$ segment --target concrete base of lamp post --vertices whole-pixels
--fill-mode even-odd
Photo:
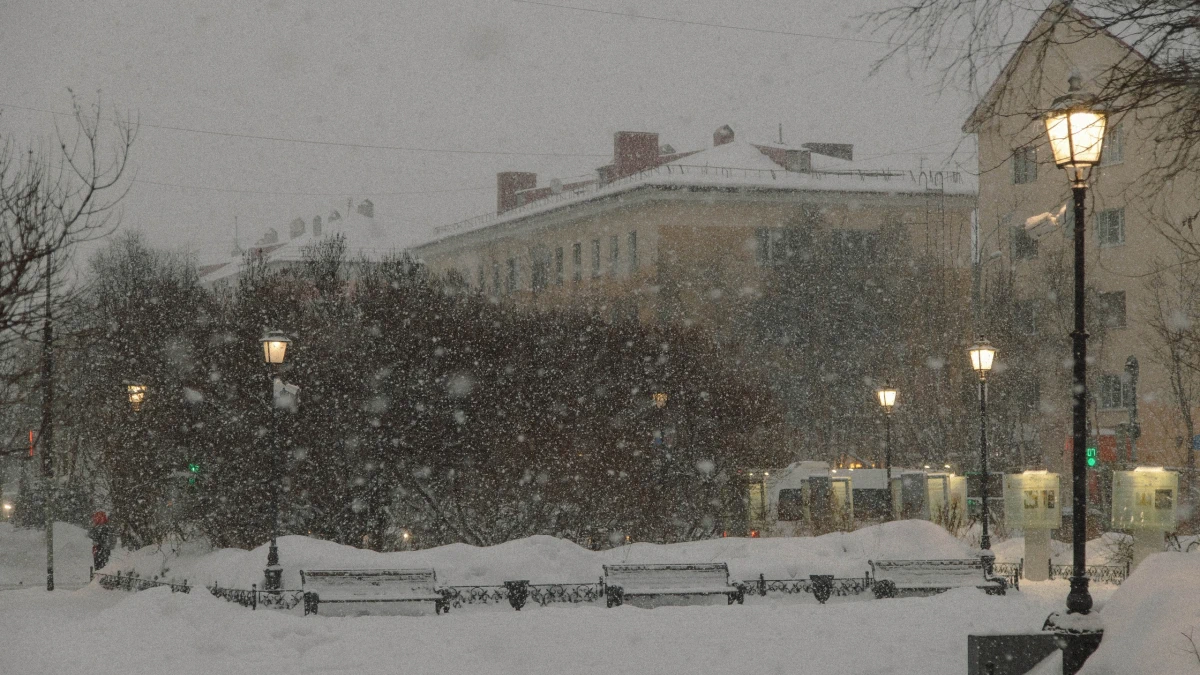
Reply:
[[[282,567],[278,565],[271,565],[264,569],[264,590],[269,591],[279,591],[282,587]]]
[[[1032,581],[1046,581],[1049,577],[1049,565],[1044,563],[1052,558],[1050,529],[1032,528],[1024,530],[1024,558],[1025,562],[1023,571],[1025,579]]]
[[[1073,613],[1052,613],[1045,622],[1042,630],[1053,633],[1062,652],[1062,675],[1075,675],[1083,666],[1087,659],[1099,646],[1103,638],[1104,628],[1100,616],[1095,611],[1084,614]]]

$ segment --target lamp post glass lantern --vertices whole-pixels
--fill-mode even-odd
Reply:
[[[970,357],[973,369],[977,372],[979,379],[980,421],[980,458],[981,480],[981,524],[982,528],[980,545],[985,574],[990,576],[994,557],[990,549],[990,535],[989,531],[990,511],[989,505],[990,487],[990,475],[988,469],[987,428],[987,376],[992,368],[996,350],[981,336],[968,352]]]
[[[885,381],[885,385],[876,391],[877,398],[885,413],[885,464],[888,500],[889,502],[886,507],[889,521],[893,510],[892,505],[892,486],[890,430],[890,417],[899,392],[891,386],[890,381]]]
[[[132,410],[135,412],[140,411],[145,400],[147,388],[144,384],[126,384],[127,395]]]
[[[1044,119],[1056,166],[1067,170],[1072,189],[1074,205],[1074,328],[1072,334],[1072,528],[1073,568],[1067,603],[1067,614],[1088,615],[1093,604],[1089,591],[1086,573],[1087,486],[1086,481],[1087,414],[1085,299],[1085,205],[1088,179],[1092,168],[1100,162],[1107,120],[1105,112],[1082,92],[1078,74],[1069,77],[1069,91],[1054,101]],[[1063,652],[1063,673],[1075,673],[1098,644],[1100,631],[1064,628],[1067,645]],[[1047,622],[1057,627],[1053,614]]]
[[[263,348],[264,362],[269,365],[278,366],[282,364],[286,355],[286,351],[291,342],[281,331],[273,330],[264,335],[260,340]]]

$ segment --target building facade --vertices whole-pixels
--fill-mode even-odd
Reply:
[[[979,138],[979,217],[984,309],[1006,314],[988,318],[993,323],[1006,321],[1038,347],[1015,354],[1000,343],[999,353],[1041,373],[1036,414],[1028,430],[1051,468],[1069,470],[1061,461],[1071,445],[1070,353],[1073,214],[1068,176],[1055,167],[1043,123],[1035,116],[1066,91],[1069,75],[1078,74],[1095,91],[1113,65],[1141,57],[1128,42],[1096,25],[1068,4],[1055,3],[1044,14],[963,127]],[[1162,182],[1156,170],[1161,143],[1153,128],[1158,111],[1146,106],[1110,116],[1101,165],[1094,168],[1088,190],[1086,252],[1089,319],[1089,425],[1104,462],[1182,465],[1190,438],[1185,412],[1193,409],[1191,374],[1171,359],[1163,331],[1194,316],[1191,300],[1179,282],[1181,255],[1170,234],[1198,206],[1194,185]],[[1011,284],[1012,304],[989,303],[988,290]]]
[[[733,335],[749,298],[755,297],[786,228],[815,211],[827,227],[849,233],[873,231],[886,224],[905,224],[914,242],[944,258],[948,265],[969,269],[971,214],[975,203],[974,184],[956,172],[891,170],[869,161],[854,161],[852,145],[811,142],[797,147],[743,142],[727,125],[715,131],[711,148],[679,153],[649,132],[617,132],[612,163],[598,169],[594,178],[538,187],[536,174],[508,172],[497,175],[497,212],[437,229],[437,238],[412,251],[436,273],[454,272],[471,288],[526,307],[587,306],[618,317],[705,323],[719,335]]]

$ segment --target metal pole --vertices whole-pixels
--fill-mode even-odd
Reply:
[[[271,491],[272,513],[272,531],[267,561],[267,567],[264,573],[265,580],[264,591],[277,591],[281,589],[282,569],[280,565],[277,544],[279,529],[279,504],[278,500],[279,486],[281,479],[280,472],[279,452],[274,443],[277,430],[277,414],[275,397],[276,379],[274,371],[269,379],[271,385],[269,396],[269,416],[271,429],[267,437],[271,439],[272,471],[272,487]]]
[[[52,377],[53,365],[52,288],[51,257],[47,253],[46,260],[46,289],[43,346],[42,377],[43,394],[41,428],[41,466],[44,483],[44,509],[47,555],[47,568],[46,587],[47,591],[53,591],[55,587],[54,576],[54,486],[52,449],[53,431],[52,421],[53,387]]]
[[[990,475],[988,469],[987,430],[987,390],[986,371],[981,370],[979,391],[980,395],[980,441],[981,463],[982,497],[982,507],[981,516],[982,520],[981,549],[981,556],[987,577],[991,575],[994,557],[991,553],[989,528],[990,514],[989,500],[990,490]]]
[[[892,520],[894,517],[894,500],[892,483],[891,464],[890,425],[890,418],[891,412],[889,407],[885,411],[885,463],[888,501],[887,508],[887,520]]]
[[[1072,333],[1073,357],[1073,436],[1072,469],[1073,504],[1072,522],[1073,526],[1073,570],[1067,602],[1068,613],[1088,614],[1093,604],[1089,591],[1089,580],[1086,574],[1087,495],[1086,452],[1087,435],[1086,410],[1087,395],[1086,380],[1087,333],[1085,323],[1085,212],[1086,184],[1078,170],[1072,187],[1074,206],[1074,329]]]

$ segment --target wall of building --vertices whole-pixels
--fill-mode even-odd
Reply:
[[[1183,435],[1180,413],[1171,393],[1169,373],[1154,357],[1158,338],[1147,323],[1156,310],[1146,274],[1176,258],[1176,249],[1162,233],[1165,220],[1180,218],[1198,207],[1194,189],[1160,184],[1152,179],[1157,147],[1150,121],[1153,109],[1112,118],[1110,125],[1119,126],[1123,139],[1120,156],[1111,140],[1105,150],[1106,162],[1094,171],[1088,196],[1086,242],[1087,283],[1092,293],[1125,293],[1125,326],[1108,326],[1089,342],[1090,374],[1121,375],[1130,356],[1139,362],[1138,412],[1142,435],[1138,443],[1139,460],[1152,463],[1178,464],[1182,459],[1179,443]],[[1087,89],[1089,79],[1128,54],[1122,43],[1107,37],[1084,37],[1067,24],[1058,28],[1057,45],[1040,64],[1032,57],[1016,62],[1010,81],[1023,84],[1006,93],[996,114],[983,121],[978,131],[980,172],[979,209],[986,277],[1014,272],[1019,294],[1027,298],[1045,296],[1050,262],[1065,255],[1068,284],[1073,243],[1065,226],[1038,239],[1036,256],[1020,250],[1018,230],[1029,217],[1056,209],[1072,199],[1066,171],[1055,168],[1042,123],[1029,117],[1030,110],[1047,109],[1054,97],[1064,93],[1071,72],[1083,73]],[[1047,375],[1042,391],[1039,433],[1045,456],[1057,463],[1070,430],[1070,400],[1069,325],[1050,334],[1051,320],[1038,327],[1054,346],[1042,365]],[[1097,214],[1123,209],[1124,242],[1102,241],[1098,235]],[[1112,430],[1129,421],[1128,408],[1102,408],[1092,416],[1100,429]],[[1036,153],[1036,179],[1022,167],[1014,179],[1015,150],[1030,146]],[[999,258],[988,258],[990,250],[999,250]],[[1088,393],[1099,396],[1098,385]]]

